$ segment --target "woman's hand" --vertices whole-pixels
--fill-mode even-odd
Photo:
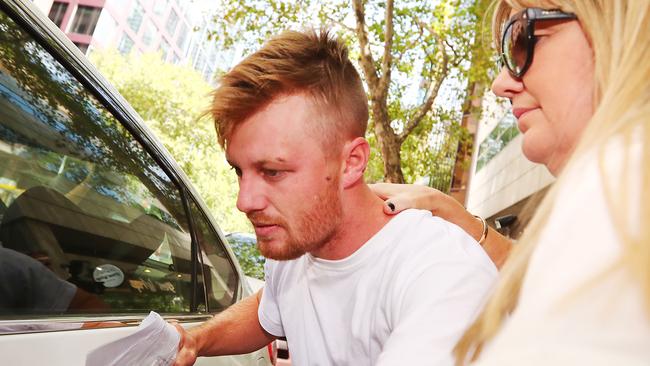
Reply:
[[[403,184],[378,183],[369,185],[372,191],[385,201],[383,211],[389,215],[394,215],[406,209],[413,208],[431,211],[433,215],[439,217],[460,227],[473,238],[478,241],[483,232],[483,224],[452,197],[433,188],[419,185]],[[511,241],[490,227],[487,237],[482,244],[486,252],[499,269],[505,261],[512,245]]]
[[[389,215],[394,215],[406,209],[413,208],[431,211],[433,215],[454,223],[460,226],[456,221],[462,221],[463,218],[474,218],[458,201],[436,189],[427,186],[406,184],[377,183],[369,185],[372,191],[381,198],[385,200],[384,208],[384,212]]]

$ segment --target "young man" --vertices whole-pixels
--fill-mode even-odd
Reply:
[[[238,209],[246,213],[254,227],[262,254],[267,257],[266,282],[263,291],[238,303],[203,325],[188,332],[179,329],[183,335],[176,365],[191,365],[198,356],[252,352],[279,337],[287,337],[294,365],[395,365],[452,364],[451,349],[475,314],[496,276],[495,267],[476,241],[459,228],[424,211],[408,210],[392,218],[383,214],[381,200],[370,191],[362,179],[369,157],[369,144],[364,138],[368,117],[367,101],[360,77],[349,60],[346,48],[325,32],[286,32],[272,40],[225,75],[214,93],[213,115],[220,144],[225,148],[227,158],[239,177]]]

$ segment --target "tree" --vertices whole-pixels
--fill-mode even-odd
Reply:
[[[203,114],[210,102],[209,94],[212,88],[195,70],[188,66],[180,66],[162,62],[158,54],[130,55],[125,57],[113,51],[96,51],[91,54],[91,60],[119,91],[160,139],[188,176],[223,229],[228,232],[235,231],[251,231],[250,223],[235,207],[237,192],[237,181],[216,141],[216,136],[211,120]]]
[[[213,39],[226,47],[238,44],[249,50],[259,47],[263,40],[288,28],[302,28],[306,26],[332,26],[350,46],[351,54],[358,63],[366,82],[371,114],[371,129],[368,136],[375,150],[381,154],[381,162],[374,160],[369,166],[369,180],[379,180],[381,175],[388,182],[405,182],[404,170],[409,181],[431,174],[431,169],[422,169],[422,163],[438,163],[441,155],[452,160],[467,134],[458,126],[462,116],[463,98],[468,96],[466,84],[472,75],[471,66],[482,67],[482,63],[472,62],[476,57],[476,25],[481,23],[486,0],[414,0],[405,2],[358,0],[347,1],[335,0],[324,2],[304,0],[291,2],[283,0],[224,0],[214,19]],[[485,74],[483,70],[474,70],[472,74]],[[437,146],[433,145],[437,141],[443,141]],[[441,139],[431,134],[446,137]]]

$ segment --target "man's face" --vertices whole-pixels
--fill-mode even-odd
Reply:
[[[310,98],[300,95],[292,95],[278,98],[235,128],[228,141],[226,152],[227,158],[239,177],[238,209],[246,214],[254,227],[261,253],[266,257],[281,260],[295,259],[308,252],[314,252],[323,247],[338,230],[342,214],[340,176],[342,172],[340,155],[328,156],[323,150],[323,145],[311,128],[315,118],[324,118]]]

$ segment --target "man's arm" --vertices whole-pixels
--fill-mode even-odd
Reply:
[[[258,319],[258,308],[262,293],[262,289],[256,294],[248,297],[230,307],[210,320],[199,326],[186,331],[182,326],[175,324],[181,336],[178,352],[174,366],[180,366],[193,365],[198,356],[214,356],[234,354],[242,354],[252,352],[261,348],[273,341],[275,337],[267,333],[261,326]]]

